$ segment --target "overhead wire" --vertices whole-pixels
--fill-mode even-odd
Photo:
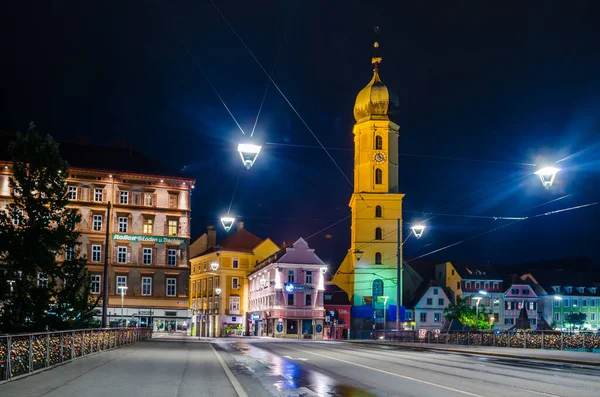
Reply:
[[[274,86],[306,128],[324,151],[349,184],[353,187],[353,183],[343,171],[341,168],[310,127],[277,84],[272,77],[238,33],[214,2],[213,0],[210,0],[212,5],[242,44],[268,78],[273,86]]]

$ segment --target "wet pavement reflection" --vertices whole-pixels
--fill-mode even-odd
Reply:
[[[324,374],[306,367],[300,358],[287,358],[279,356],[256,346],[242,342],[234,343],[234,347],[239,350],[242,356],[250,357],[266,365],[266,370],[264,374],[251,373],[254,376],[260,375],[261,381],[274,378],[276,382],[269,384],[274,388],[278,395],[295,396],[358,397],[374,397],[375,395],[366,391],[347,384],[344,384]]]

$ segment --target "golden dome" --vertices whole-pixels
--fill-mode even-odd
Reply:
[[[399,105],[397,96],[383,84],[379,75],[379,65],[382,59],[376,55],[371,61],[374,65],[373,76],[371,80],[359,93],[356,98],[354,109],[354,117],[357,122],[376,119],[385,120],[389,120],[389,115],[394,114]],[[377,50],[380,45],[376,42],[374,46]]]

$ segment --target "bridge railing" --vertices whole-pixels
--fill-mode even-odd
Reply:
[[[152,334],[152,328],[109,328],[105,329],[89,329],[45,332],[26,334],[15,334],[0,336],[0,382],[9,380],[63,363],[86,355],[116,348],[150,338]]]

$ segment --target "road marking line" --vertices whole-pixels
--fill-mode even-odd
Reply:
[[[372,367],[356,363],[349,361],[331,357],[317,353],[312,352],[303,350],[288,346],[278,344],[278,346],[290,349],[299,351],[304,353],[311,354],[325,358],[345,363],[372,370],[390,375],[409,380],[448,390],[467,395],[475,397],[484,397],[484,396],[468,392],[445,386],[422,380],[402,375]]]
[[[212,349],[222,367],[235,390],[238,396],[239,397],[248,397],[248,396],[239,382],[232,373],[223,359],[214,347],[209,343],[210,348]]]

